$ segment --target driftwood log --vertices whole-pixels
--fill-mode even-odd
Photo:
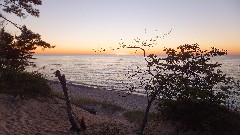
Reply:
[[[68,89],[66,85],[66,82],[65,75],[61,75],[60,71],[58,70],[55,72],[56,78],[57,76],[62,86],[63,91],[65,98],[66,105],[67,107],[67,111],[68,117],[72,127],[71,126],[71,130],[75,131],[80,132],[80,128],[77,123],[76,119],[72,111],[72,109],[69,96],[68,93]]]

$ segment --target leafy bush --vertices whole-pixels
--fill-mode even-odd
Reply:
[[[146,89],[148,91],[151,98],[156,97],[159,103],[158,108],[161,117],[168,120],[180,121],[184,127],[192,129],[197,129],[215,134],[240,134],[240,114],[230,110],[228,104],[231,99],[231,92],[234,84],[232,78],[227,77],[220,69],[221,65],[217,62],[212,62],[210,58],[217,56],[225,55],[227,51],[214,48],[208,52],[208,50],[202,51],[198,44],[190,45],[186,44],[178,47],[177,50],[169,48],[170,49],[165,49],[167,56],[166,58],[159,58],[155,55],[148,56],[148,61],[149,73],[152,77],[149,82],[146,83]]]
[[[19,96],[21,98],[29,98],[39,96],[47,96],[50,94],[51,90],[47,83],[47,80],[44,79],[41,74],[37,73],[20,72],[14,71],[6,71],[2,73],[0,79],[0,92],[2,93],[11,95],[15,97]]]
[[[218,68],[222,66],[217,62],[212,62],[210,58],[217,56],[226,55],[225,50],[221,51],[213,47],[211,51],[205,50],[206,51],[201,50],[198,44],[190,45],[186,44],[184,45],[180,45],[177,50],[169,48],[169,49],[165,48],[164,50],[168,56],[164,58],[159,58],[155,55],[149,55],[147,60],[149,69],[147,72],[152,76],[150,81],[145,82],[147,92],[149,93],[150,97],[155,96],[160,99],[183,100],[201,101],[216,104],[225,104],[228,97],[227,93],[228,94],[231,88],[229,86],[232,80]]]
[[[158,110],[162,119],[165,120],[171,120],[180,122],[184,127],[184,128],[203,131],[213,134],[240,134],[240,116],[239,112],[231,111],[230,111],[225,107],[220,105],[212,104],[205,102],[182,101],[168,100],[162,100],[159,104]]]
[[[147,122],[147,117],[152,103],[157,100],[159,103],[158,110],[167,118],[174,119],[183,119],[187,122],[182,124],[191,125],[195,128],[204,128],[203,123],[198,121],[204,120],[210,118],[207,116],[214,116],[214,113],[218,114],[219,109],[224,108],[227,114],[233,114],[230,110],[228,112],[229,103],[234,104],[234,102],[231,93],[235,92],[231,89],[234,87],[233,79],[227,76],[220,70],[221,64],[211,61],[212,57],[220,56],[228,54],[226,50],[220,50],[213,47],[209,50],[201,50],[198,44],[187,44],[183,45],[180,45],[177,49],[165,48],[166,57],[158,57],[157,55],[151,54],[145,58],[147,65],[147,69],[143,71],[139,71],[135,74],[140,74],[145,77],[140,78],[141,83],[145,89],[148,100],[148,104],[142,124],[141,131],[142,135]],[[197,117],[192,116],[192,112],[196,113]],[[222,122],[216,120],[212,120],[216,122]],[[209,124],[205,124],[206,126],[210,126]],[[236,105],[230,105],[234,107]]]

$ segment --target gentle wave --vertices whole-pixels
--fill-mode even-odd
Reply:
[[[39,72],[45,75],[47,79],[54,80],[58,79],[53,75],[54,71],[59,70],[65,75],[68,82],[73,84],[82,85],[90,87],[93,87],[110,90],[110,89],[119,90],[126,90],[128,85],[131,84],[137,86],[140,84],[139,79],[135,78],[129,79],[127,74],[137,70],[137,67],[146,68],[146,62],[143,56],[138,56],[116,55],[33,55],[38,59],[34,60],[37,66],[27,70],[36,70],[40,69]],[[212,59],[213,62],[218,62],[222,64],[221,70],[229,76],[233,77],[236,80],[240,80],[240,56],[225,56],[221,57],[217,57]],[[138,92],[144,92],[143,88],[138,88]]]

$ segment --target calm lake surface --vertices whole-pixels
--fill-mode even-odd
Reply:
[[[34,60],[36,67],[28,70],[37,70],[46,76],[46,78],[53,80],[57,80],[53,73],[57,70],[60,70],[62,74],[65,74],[66,78],[69,83],[91,87],[99,88],[109,90],[127,90],[129,85],[138,86],[140,82],[138,78],[129,79],[128,76],[136,71],[138,66],[141,70],[142,69],[146,68],[146,62],[143,56],[118,55],[34,55],[34,57],[38,59]],[[222,56],[211,59],[214,63],[216,61],[222,64],[221,70],[229,76],[233,77],[237,80],[240,80],[240,56]],[[136,89],[141,93],[143,92],[143,88]],[[158,57],[163,57],[162,55]]]

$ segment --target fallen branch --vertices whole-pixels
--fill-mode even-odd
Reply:
[[[65,75],[61,75],[60,71],[58,69],[55,73],[55,76],[58,77],[59,80],[62,86],[62,87],[64,94],[67,107],[67,111],[68,117],[72,127],[71,126],[71,130],[73,130],[79,132],[80,132],[80,129],[76,121],[76,119],[74,115],[73,114],[71,105],[70,100],[68,93],[68,89],[66,85],[66,82]]]

